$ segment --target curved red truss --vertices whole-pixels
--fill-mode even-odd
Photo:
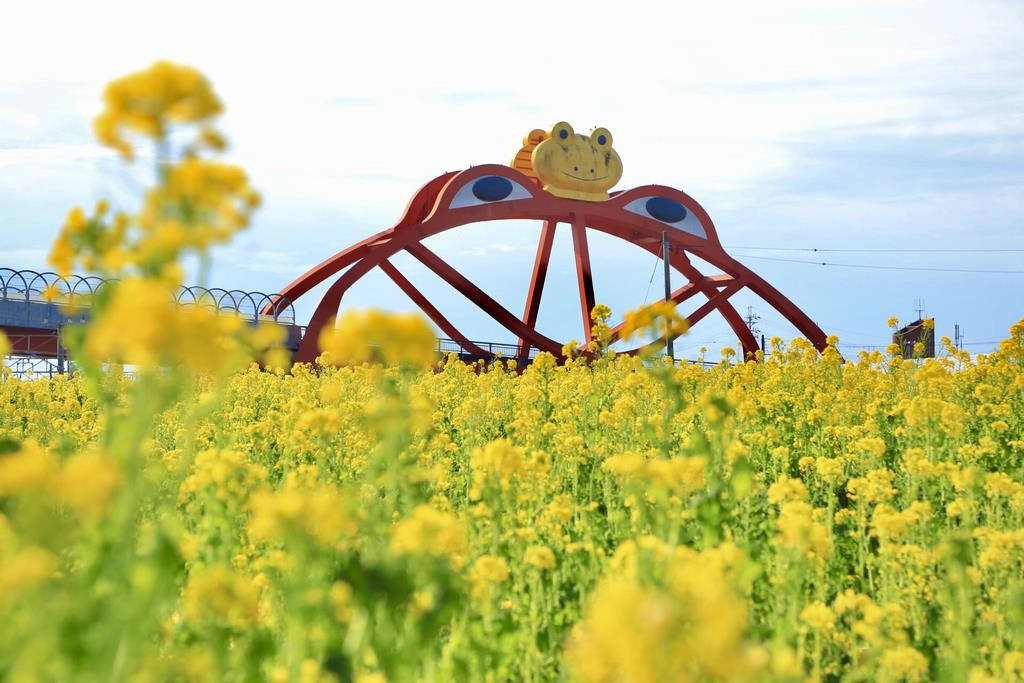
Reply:
[[[543,191],[535,182],[515,169],[501,165],[481,165],[459,172],[447,172],[424,185],[413,197],[397,225],[357,243],[320,263],[283,289],[280,294],[293,302],[317,285],[344,270],[327,291],[314,312],[296,356],[296,362],[310,362],[319,354],[318,341],[322,328],[333,319],[348,288],[375,267],[387,274],[446,335],[463,345],[466,350],[483,355],[484,351],[471,344],[388,260],[399,252],[409,253],[519,338],[520,357],[526,357],[531,347],[560,356],[563,344],[536,331],[536,323],[555,231],[559,222],[571,226],[585,340],[591,341],[590,312],[595,304],[586,229],[596,230],[622,239],[660,256],[663,230],[669,232],[670,265],[689,281],[671,295],[678,304],[701,292],[708,300],[686,317],[691,327],[717,309],[737,335],[746,356],[758,350],[758,343],[728,299],[746,286],[787,319],[819,350],[825,349],[826,336],[814,322],[778,290],[723,251],[710,216],[695,200],[677,189],[651,184],[616,193],[606,201],[591,202],[560,198]],[[511,313],[421,243],[426,238],[470,223],[527,218],[544,221],[523,316]],[[657,196],[685,206],[685,218],[671,223],[656,218],[644,208],[646,201]],[[492,175],[503,189],[513,185],[504,198],[478,197],[473,182]],[[704,276],[689,260],[689,253],[721,269],[722,275]],[[618,338],[620,326],[613,328],[613,340]]]

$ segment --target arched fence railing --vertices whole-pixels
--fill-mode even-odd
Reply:
[[[34,316],[41,316],[44,321],[58,320],[62,321],[77,320],[86,317],[90,299],[115,280],[89,276],[72,275],[66,278],[56,273],[0,268],[0,306],[9,310],[0,310],[0,323],[17,324],[22,317],[24,322],[33,322]],[[174,295],[174,301],[181,306],[200,306],[226,314],[235,314],[251,322],[265,321],[288,325],[295,325],[295,312],[291,301],[280,294],[191,286],[180,288]],[[47,310],[33,311],[43,306]]]

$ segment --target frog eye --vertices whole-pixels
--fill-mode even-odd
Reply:
[[[551,132],[551,137],[556,139],[565,141],[569,139],[574,135],[574,131],[570,124],[566,122],[559,122],[554,125]]]
[[[626,210],[668,225],[702,238],[707,238],[706,232],[699,219],[680,202],[674,199],[662,196],[651,196],[635,199],[624,206]]]
[[[489,175],[480,177],[468,183],[458,190],[453,198],[449,208],[453,209],[505,201],[531,198],[532,194],[518,183],[502,176]]]
[[[594,146],[600,150],[606,150],[611,148],[612,144],[612,135],[606,128],[600,127],[590,133],[590,138]]]

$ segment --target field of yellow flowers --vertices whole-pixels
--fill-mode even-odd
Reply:
[[[767,360],[678,367],[596,349],[593,362],[542,355],[522,373],[501,362],[485,368],[434,358],[431,332],[419,318],[350,312],[324,340],[319,364],[286,368],[271,331],[172,304],[166,294],[180,279],[180,258],[230,238],[260,203],[241,170],[207,158],[224,143],[214,130],[202,126],[194,144],[158,159],[156,180],[135,214],[72,211],[54,249],[54,265],[116,275],[122,280],[93,303],[93,321],[68,336],[79,372],[50,380],[0,377],[0,679],[14,681],[577,681],[588,683],[686,681],[1024,681],[1024,320],[991,355],[971,357],[948,346],[940,359],[917,361],[877,352],[852,359],[776,339]],[[127,132],[152,138],[164,148],[171,125],[203,126],[221,107],[203,77],[192,69],[162,64],[111,84],[97,129],[102,140],[130,157]],[[662,308],[631,318],[660,330],[675,314]]]

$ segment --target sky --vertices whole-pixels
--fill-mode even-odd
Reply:
[[[45,269],[47,250],[69,207],[105,197],[130,210],[146,181],[143,162],[127,168],[90,134],[105,82],[165,58],[203,70],[227,106],[219,124],[232,144],[227,159],[244,166],[265,200],[252,225],[230,245],[216,250],[207,285],[276,292],[315,263],[396,222],[416,188],[444,171],[512,160],[526,132],[566,120],[582,133],[597,125],[609,128],[626,170],[616,190],[654,182],[684,190],[707,209],[728,252],[780,289],[849,352],[888,344],[887,317],[916,320],[919,300],[942,336],[960,326],[969,350],[988,351],[1024,313],[1024,2],[973,2],[577,3],[330,3],[136,2],[7,3],[0,40],[0,267]],[[432,238],[426,244],[511,311],[522,311],[540,226],[518,222],[476,224]],[[659,296],[660,274],[655,257],[625,242],[597,235],[590,242],[597,300],[612,307],[613,318]],[[583,338],[568,229],[558,231],[538,329],[557,339]],[[469,338],[508,343],[514,337],[406,255],[393,261]],[[382,273],[372,272],[347,293],[342,307],[416,308]],[[675,348],[686,356],[736,343],[727,325],[716,314],[699,323]],[[797,335],[780,314],[755,296],[742,291],[732,301],[768,337]],[[297,316],[306,322],[322,288],[297,301]]]

